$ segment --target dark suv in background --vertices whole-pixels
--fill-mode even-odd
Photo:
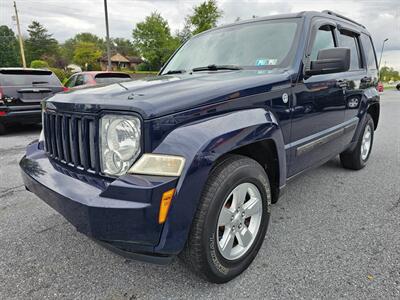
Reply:
[[[6,133],[6,126],[14,124],[33,124],[41,122],[41,107],[40,102],[44,99],[56,93],[65,90],[57,76],[49,70],[13,68],[0,68],[0,134]]]
[[[239,22],[210,30],[195,36],[182,45],[165,65],[158,77],[84,89],[58,94],[47,100],[44,113],[44,133],[38,141],[30,144],[20,163],[26,187],[59,212],[80,231],[119,253],[143,260],[164,263],[179,255],[195,271],[209,281],[221,283],[230,280],[245,270],[256,256],[264,240],[270,218],[271,204],[276,202],[288,181],[305,171],[339,155],[344,168],[356,170],[365,167],[370,157],[375,130],[379,122],[380,100],[376,87],[378,82],[376,57],[370,35],[363,25],[331,12],[303,12],[297,14],[279,15]]]

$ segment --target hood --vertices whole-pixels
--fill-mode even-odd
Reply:
[[[47,100],[47,106],[64,112],[81,112],[96,113],[102,110],[121,110],[139,113],[143,119],[149,119],[219,102],[279,89],[279,86],[287,86],[290,81],[289,73],[275,73],[269,70],[258,71],[254,70],[239,70],[237,71],[214,71],[168,76],[158,76],[151,78],[118,83],[104,86],[98,86],[57,94]]]

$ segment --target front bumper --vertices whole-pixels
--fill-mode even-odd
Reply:
[[[0,122],[7,124],[17,123],[26,124],[41,123],[41,109],[40,105],[30,105],[24,106],[20,106],[14,106],[2,107],[1,110],[5,112],[5,115],[0,116]]]
[[[125,175],[113,181],[101,177],[82,173],[72,168],[50,160],[44,151],[39,149],[38,143],[34,143],[28,146],[27,153],[20,162],[24,182],[27,189],[32,192],[65,217],[80,232],[96,240],[119,253],[136,259],[159,263],[164,263],[169,261],[172,255],[155,249],[159,243],[163,225],[158,224],[158,213],[161,199],[163,192],[175,187],[177,182],[177,178]]]

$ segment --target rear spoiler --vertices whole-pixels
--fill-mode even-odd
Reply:
[[[20,75],[51,75],[53,74],[52,71],[48,70],[43,70],[39,69],[35,70],[29,69],[30,70],[22,69],[0,69],[0,74],[5,74]]]

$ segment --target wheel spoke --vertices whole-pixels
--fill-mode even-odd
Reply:
[[[251,197],[243,206],[244,212],[245,212],[245,216],[248,217],[256,214],[260,212],[260,209],[261,207],[259,199],[255,197]]]
[[[223,255],[229,256],[231,253],[234,241],[234,236],[229,228],[224,234],[220,242],[221,251]]]
[[[233,208],[236,209],[240,206],[242,206],[246,198],[247,192],[248,192],[248,188],[246,184],[243,184],[234,189],[233,194]]]
[[[252,234],[248,229],[247,227],[244,227],[241,231],[236,234],[236,238],[238,239],[239,244],[243,247],[247,247],[251,241],[252,239]]]
[[[228,209],[229,208],[223,207],[220,214],[218,221],[218,226],[224,226],[230,224],[232,216],[232,212]]]

